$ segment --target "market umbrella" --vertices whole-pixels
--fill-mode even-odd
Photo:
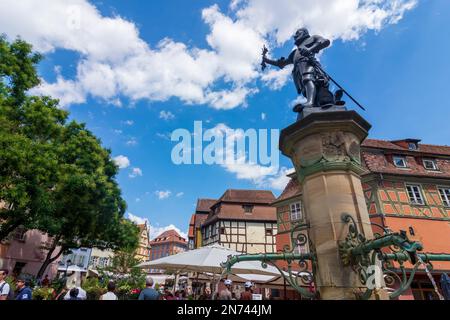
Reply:
[[[83,268],[76,265],[72,265],[68,267],[59,267],[58,270],[59,271],[75,272],[86,273],[87,271],[87,270]]]
[[[223,270],[221,263],[226,262],[229,255],[230,256],[241,255],[243,254],[218,245],[210,246],[184,252],[152,261],[142,263],[138,265],[139,268],[146,269],[162,269],[179,273],[184,272],[194,272],[218,274],[222,274]],[[231,274],[248,274],[272,276],[272,277],[280,275],[277,269],[271,266],[264,269],[259,261],[247,261],[235,264],[231,269]]]

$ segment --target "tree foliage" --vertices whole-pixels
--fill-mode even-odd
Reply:
[[[121,191],[115,179],[119,169],[111,158],[111,151],[102,147],[101,141],[90,132],[84,125],[74,121],[68,122],[68,112],[58,108],[58,101],[49,97],[27,96],[28,90],[39,84],[36,66],[42,58],[39,54],[33,53],[30,45],[19,39],[10,44],[4,37],[0,37],[0,200],[4,203],[0,208],[0,240],[5,239],[18,225],[30,229],[38,229],[52,236],[54,240],[48,248],[47,258],[39,274],[42,274],[47,266],[70,248],[85,246],[109,249],[135,248],[138,242],[138,228],[129,221],[124,219],[126,204],[121,195]]]
[[[141,269],[137,267],[140,262],[135,256],[135,252],[132,248],[128,248],[115,253],[111,265],[100,270],[100,274],[105,283],[111,280],[116,283],[117,292],[122,298],[128,299],[132,296],[135,289],[141,290],[145,284],[145,272]]]

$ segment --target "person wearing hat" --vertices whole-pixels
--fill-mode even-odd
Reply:
[[[225,287],[226,288],[222,290],[219,295],[219,300],[232,300],[232,291],[231,293],[232,285],[232,281],[228,279],[227,279],[224,281]]]
[[[252,290],[253,286],[252,282],[246,282],[244,286],[245,288],[245,292],[242,293],[240,299],[241,300],[252,300],[253,298],[253,292]]]
[[[14,299],[19,300],[32,300],[32,291],[29,286],[28,287],[27,280],[23,277],[18,277],[17,281],[16,282],[16,287],[18,292],[16,298]]]

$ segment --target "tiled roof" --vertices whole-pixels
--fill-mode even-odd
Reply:
[[[207,214],[196,214],[195,221],[195,228],[200,228],[203,223],[205,222],[208,217],[209,213]]]
[[[153,240],[150,243],[150,245],[154,244],[158,244],[168,242],[175,242],[183,244],[186,244],[186,239],[180,236],[178,232],[172,229],[164,232],[158,236]]]
[[[208,224],[218,219],[235,220],[258,221],[276,221],[276,209],[270,205],[276,199],[271,191],[261,190],[227,190],[221,198],[217,202],[214,207],[220,207],[220,211],[216,212],[211,211],[204,224]],[[245,213],[243,205],[254,205],[252,213]]]
[[[444,146],[424,144],[418,143],[418,150],[410,150],[406,147],[403,147],[402,141],[394,141],[389,141],[373,139],[367,139],[362,143],[362,147],[371,148],[390,150],[397,151],[401,151],[410,152],[418,154],[439,155],[450,156],[450,146]],[[405,139],[403,141],[414,140],[412,139]]]
[[[421,140],[413,139],[407,139],[396,141],[389,141],[373,139],[366,139],[362,144],[362,155],[363,165],[367,168],[369,172],[410,176],[418,176],[438,178],[450,178],[450,159],[446,159],[450,154],[450,146],[431,145],[418,143],[418,150],[410,150],[407,146],[407,142],[418,142]],[[274,202],[276,203],[301,194],[301,187],[294,175],[278,199]],[[392,156],[397,154],[405,156],[409,168],[399,168],[394,165]],[[434,171],[426,170],[422,162],[422,158],[428,158],[435,159],[439,171]]]
[[[215,204],[218,201],[215,199],[198,199],[197,203],[196,212],[204,212],[209,213],[211,206]]]
[[[257,204],[255,203],[264,204],[268,204],[274,201],[275,198],[272,192],[267,190],[238,190],[228,189],[217,202],[235,202],[240,203]]]
[[[289,199],[296,196],[301,195],[302,191],[301,186],[298,181],[297,177],[293,176],[290,180],[288,184],[285,188],[280,196],[276,199],[275,203],[278,202]]]
[[[197,215],[193,214],[191,217],[191,219],[189,225],[188,237],[191,238],[193,238],[195,233],[194,231],[195,225],[195,216]]]
[[[419,144],[417,150],[410,150],[392,142],[380,140],[374,140],[368,139],[363,144],[362,153],[362,157],[364,164],[369,171],[375,173],[393,174],[397,175],[430,177],[439,178],[450,178],[450,159],[442,158],[442,156],[450,155],[450,147]],[[399,168],[394,165],[392,156],[397,154],[405,156],[408,168]],[[439,171],[426,170],[423,164],[423,157],[435,159]]]
[[[235,220],[258,221],[277,221],[276,212],[276,208],[269,205],[260,205],[256,204],[253,209],[252,213],[250,214],[245,213],[242,205],[236,204],[222,204],[219,214],[211,214],[208,218],[206,224],[210,221],[216,218],[221,219]]]
[[[191,226],[192,224],[192,226],[195,225],[195,215],[194,213],[191,217],[189,225]]]

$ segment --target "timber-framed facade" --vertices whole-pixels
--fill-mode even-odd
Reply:
[[[227,190],[224,194],[211,208],[208,217],[202,225],[202,244],[205,246],[214,244],[218,244],[236,251],[244,253],[271,253],[276,252],[276,243],[277,227],[276,210],[271,205],[275,198],[271,191],[245,190]]]
[[[366,170],[362,175],[362,185],[366,203],[370,218],[374,224],[373,229],[374,233],[382,233],[380,226],[396,232],[405,231],[410,239],[421,242],[424,246],[424,251],[431,253],[450,253],[450,147],[444,146],[422,144],[419,139],[407,139],[395,141],[390,141],[367,139],[361,146],[362,164]],[[290,243],[289,231],[296,222],[292,217],[292,204],[302,202],[302,193],[301,186],[295,174],[290,175],[291,180],[281,195],[273,204],[277,209],[278,228],[277,247],[279,251]],[[405,292],[399,299],[411,299],[428,300],[438,298],[427,276],[423,270],[419,270],[409,291]],[[432,274],[438,284],[442,273],[450,273],[450,262],[434,262]],[[307,212],[302,212],[305,219],[299,222],[307,224]]]

